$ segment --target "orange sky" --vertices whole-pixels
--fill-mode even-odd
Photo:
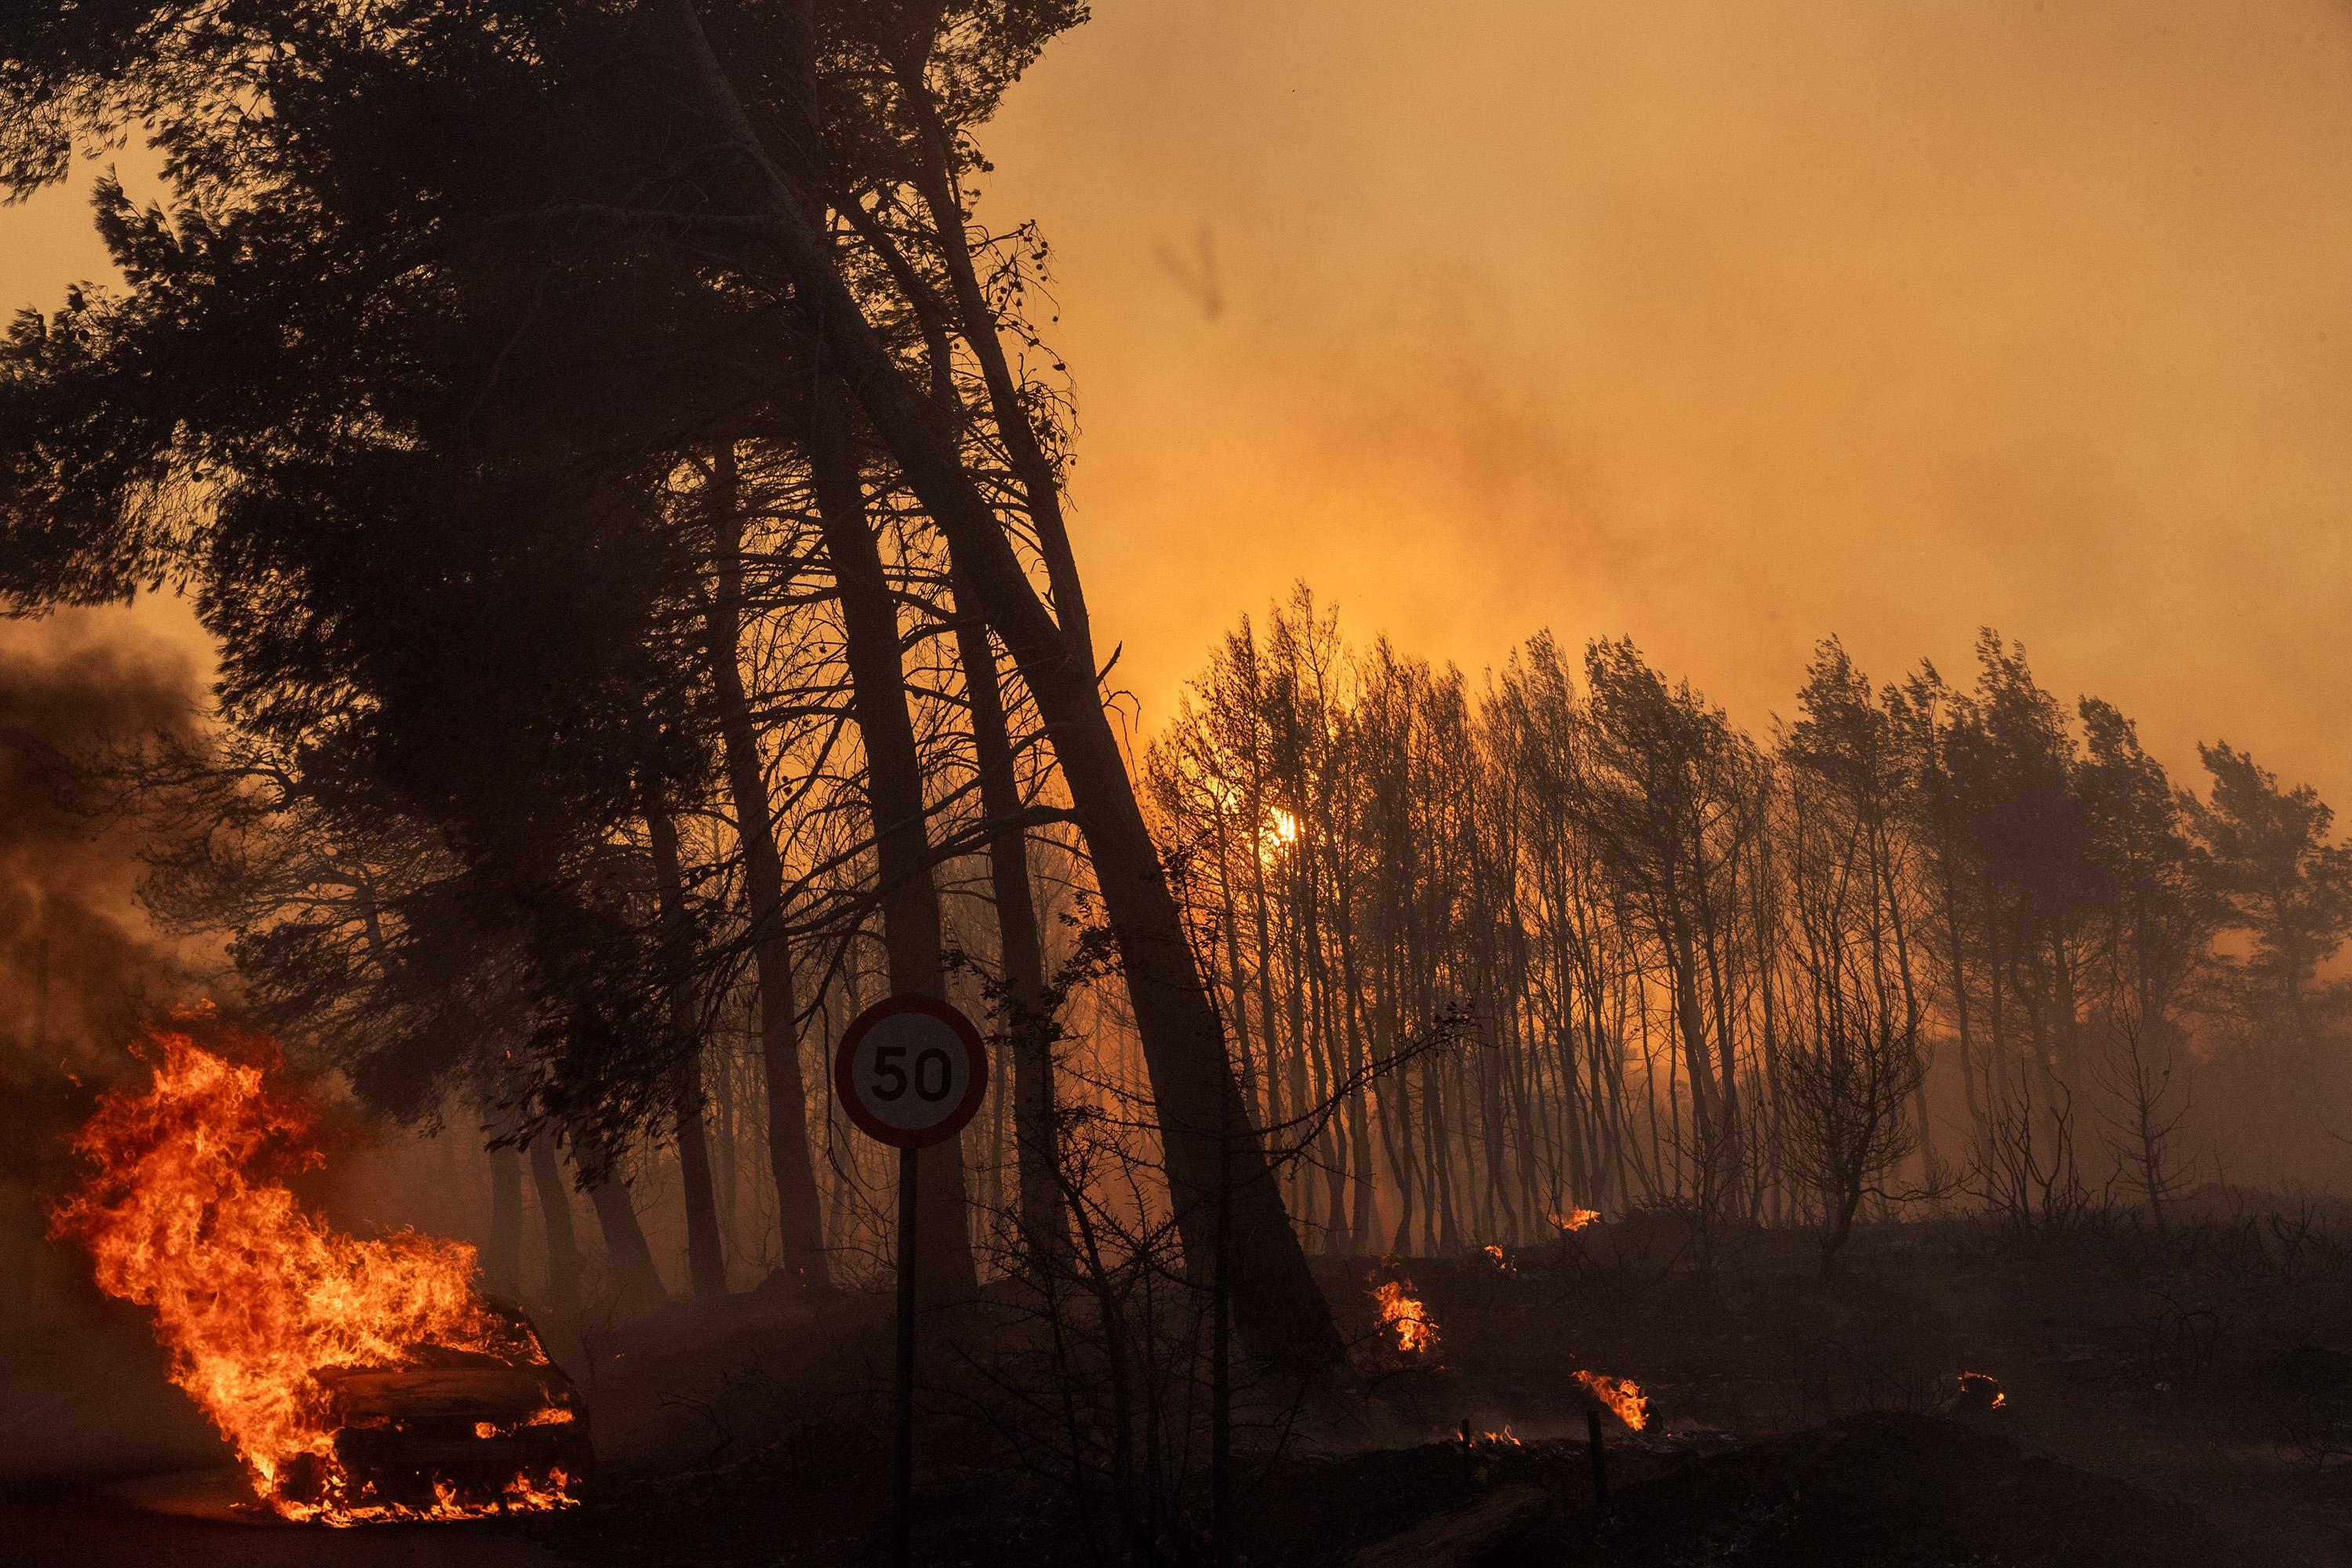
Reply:
[[[1075,498],[1099,636],[1126,642],[1121,675],[1156,721],[1216,632],[1303,574],[1366,632],[1476,668],[1547,624],[1567,641],[1623,631],[1759,731],[1787,701],[1812,639],[1834,629],[1882,679],[1925,652],[1963,675],[1975,626],[1988,622],[2025,641],[2047,686],[2115,699],[2177,767],[2218,734],[2352,807],[2352,755],[2334,718],[2352,703],[2352,9],[2321,0],[2220,7],[2205,0],[1494,0],[1442,9],[1394,0],[1097,0],[1096,22],[1055,47],[987,139],[998,169],[982,216],[1037,216],[1056,248],[1059,347],[1076,372],[1084,426]],[[65,278],[100,266],[79,192],[0,215],[0,300],[56,301]],[[1204,235],[1223,309],[1205,309]]]
[[[2352,754],[2336,722],[2352,684],[2352,9],[2317,0],[2074,3],[1506,0],[1440,8],[1390,0],[1105,0],[1024,86],[987,142],[1001,172],[982,215],[1035,215],[1056,247],[1061,347],[1076,372],[1084,427],[1075,491],[1098,626],[1127,640],[1126,679],[1158,715],[1216,630],[1304,574],[1353,625],[1476,668],[1546,624],[1569,641],[1622,632],[1759,729],[1791,693],[1812,640],[1834,629],[1882,679],[1926,652],[1962,675],[1978,625],[2024,639],[2046,685],[2116,700],[2167,758],[2194,769],[2193,739],[2221,734],[2352,806]],[[1202,231],[1225,299],[1213,320],[1200,302]]]

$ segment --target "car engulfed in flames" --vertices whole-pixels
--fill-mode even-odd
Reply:
[[[593,1473],[593,1454],[585,1408],[569,1379],[550,1363],[517,1363],[487,1353],[425,1345],[399,1367],[330,1368],[315,1373],[331,1437],[331,1456],[305,1456],[289,1466],[276,1492],[278,1510],[298,1516],[313,1510],[332,1523],[340,1511],[355,1522],[373,1519],[435,1519],[554,1509],[578,1501]]]
[[[584,1405],[521,1312],[476,1291],[473,1247],[406,1231],[362,1238],[338,1230],[299,1204],[285,1178],[320,1164],[309,1104],[271,1080],[278,1061],[271,1042],[196,1009],[152,1032],[134,1051],[152,1070],[150,1085],[109,1092],[75,1142],[94,1173],[53,1215],[54,1230],[88,1247],[100,1289],[147,1309],[171,1357],[171,1376],[229,1441],[259,1503],[288,1520],[338,1525],[544,1511],[578,1503],[593,1465]]]

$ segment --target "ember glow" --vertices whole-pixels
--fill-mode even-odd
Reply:
[[[1499,1272],[1511,1272],[1513,1267],[1508,1260],[1504,1247],[1497,1244],[1487,1244],[1481,1249]]]
[[[206,1012],[178,1015],[137,1048],[154,1076],[148,1089],[109,1093],[74,1143],[98,1170],[54,1215],[54,1230],[88,1247],[102,1289],[149,1309],[172,1359],[172,1376],[231,1442],[259,1500],[285,1518],[338,1525],[548,1510],[573,1503],[579,1466],[505,1464],[513,1426],[574,1423],[561,1380],[529,1326],[487,1304],[472,1289],[473,1247],[404,1232],[373,1240],[343,1236],[302,1209],[281,1178],[320,1164],[308,1106],[264,1081],[278,1057],[266,1038],[229,1034]],[[411,1459],[394,1497],[350,1466],[347,1444],[399,1445],[411,1423],[450,1425],[483,1442],[479,1461],[416,1472]],[[459,1397],[495,1379],[509,1421],[477,1421]],[[410,1387],[420,1379],[439,1392],[440,1407],[417,1407]],[[218,1037],[238,1061],[197,1043],[196,1033]]]
[[[1642,1431],[1648,1423],[1647,1396],[1633,1380],[1613,1378],[1588,1371],[1578,1371],[1575,1378],[1631,1430]]]
[[[1372,1292],[1379,1310],[1381,1332],[1401,1356],[1434,1359],[1441,1342],[1438,1326],[1415,1293],[1408,1279],[1380,1283]]]
[[[1964,1371],[1958,1374],[1957,1405],[1960,1409],[1981,1411],[2005,1408],[2008,1405],[2007,1396],[1997,1380],[1989,1374]]]

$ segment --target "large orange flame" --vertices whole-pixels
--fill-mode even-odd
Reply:
[[[404,1232],[373,1240],[343,1236],[304,1210],[278,1176],[320,1164],[309,1107],[266,1086],[264,1066],[277,1063],[268,1041],[224,1030],[208,1013],[178,1015],[138,1050],[153,1070],[152,1087],[108,1093],[74,1145],[98,1166],[95,1175],[53,1215],[55,1233],[78,1238],[92,1252],[100,1288],[152,1310],[158,1337],[172,1353],[172,1376],[232,1443],[259,1498],[285,1517],[336,1523],[559,1507],[570,1502],[571,1476],[520,1474],[479,1507],[458,1500],[455,1488],[436,1486],[430,1505],[387,1502],[347,1472],[337,1452],[329,1390],[317,1374],[335,1369],[411,1367],[424,1347],[488,1355],[519,1367],[544,1366],[545,1355],[527,1326],[488,1307],[472,1289],[473,1247]],[[199,1045],[193,1030],[218,1036],[246,1064]]]
[[[1641,1431],[1648,1423],[1647,1397],[1638,1384],[1630,1379],[1617,1379],[1588,1371],[1579,1371],[1574,1375],[1599,1401],[1608,1408],[1631,1430]]]
[[[1379,1310],[1381,1328],[1399,1354],[1415,1358],[1434,1358],[1440,1344],[1438,1326],[1412,1289],[1409,1279],[1381,1282],[1372,1292]]]

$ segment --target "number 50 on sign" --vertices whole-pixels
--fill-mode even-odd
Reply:
[[[855,1125],[879,1142],[902,1148],[918,1148],[947,1141],[971,1121],[985,1094],[987,1071],[985,1049],[974,1026],[960,1011],[945,1003],[919,995],[900,995],[877,1004],[857,1016],[842,1037],[835,1060],[835,1092]]]

